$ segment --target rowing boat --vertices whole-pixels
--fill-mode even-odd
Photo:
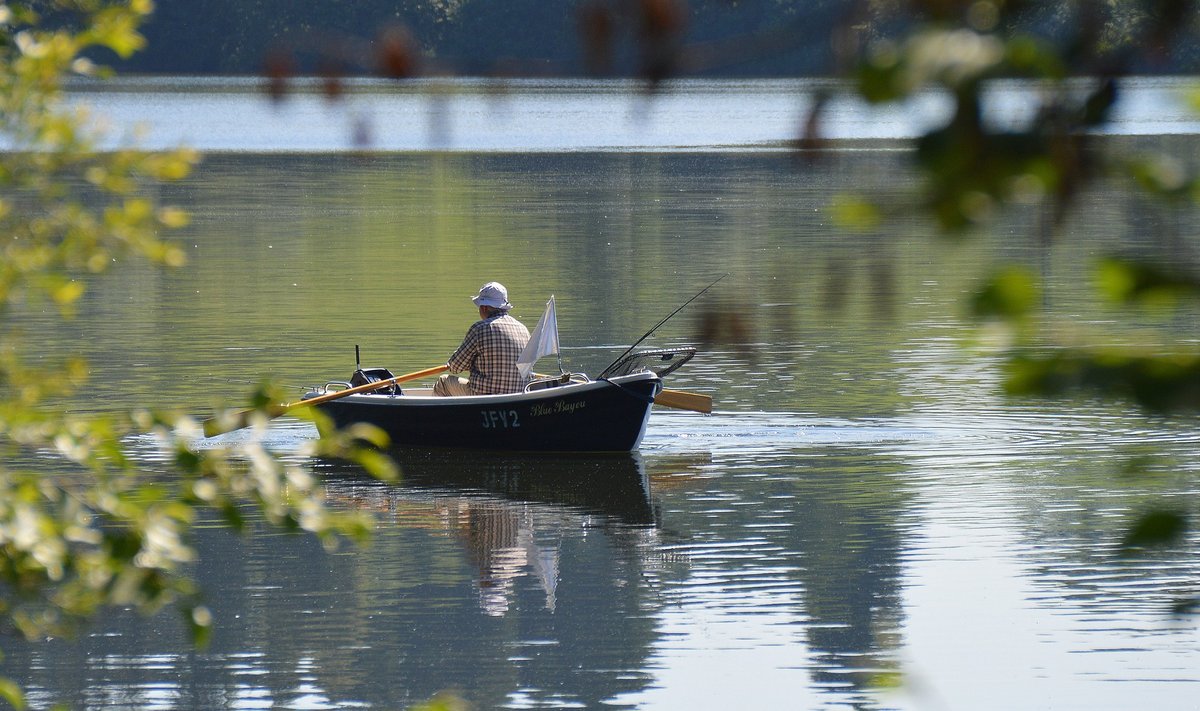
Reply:
[[[653,372],[646,371],[602,380],[571,378],[516,394],[451,397],[435,397],[430,389],[416,389],[395,393],[360,393],[316,405],[340,428],[355,423],[369,423],[385,431],[395,446],[457,447],[514,451],[628,452],[637,448],[645,432],[654,399],[662,389],[662,379]],[[315,390],[305,398],[321,395]]]
[[[359,350],[356,345],[356,369],[349,382],[333,381],[309,391],[298,402],[236,412],[230,411],[204,421],[203,430],[209,438],[249,425],[256,416],[276,417],[300,407],[313,407],[323,412],[338,429],[365,422],[388,434],[392,447],[453,447],[489,450],[544,452],[629,452],[637,449],[644,435],[653,404],[700,412],[711,412],[711,396],[664,390],[662,378],[693,358],[697,349],[686,347],[634,351],[634,344],[593,379],[582,373],[562,372],[553,296],[516,365],[524,378],[533,377],[521,392],[491,395],[435,396],[432,388],[401,390],[400,384],[443,373],[447,364],[395,377],[387,368],[362,368],[358,361]],[[559,376],[534,375],[531,370],[540,357],[559,354]]]
[[[695,356],[694,348],[669,348],[642,351],[626,355],[594,380],[581,372],[534,379],[521,393],[449,397],[435,396],[431,388],[403,389],[395,385],[331,398],[340,389],[362,388],[364,382],[388,382],[392,375],[386,368],[359,368],[349,382],[331,382],[305,395],[340,428],[361,422],[373,425],[387,433],[393,446],[449,447],[513,451],[580,452],[629,452],[639,448],[655,399],[663,390],[662,378]]]

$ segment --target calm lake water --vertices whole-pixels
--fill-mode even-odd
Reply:
[[[89,292],[78,319],[64,327],[44,313],[22,314],[30,343],[49,359],[84,354],[92,364],[92,389],[73,406],[98,412],[147,405],[208,415],[216,403],[234,403],[267,376],[294,389],[349,377],[357,343],[366,363],[406,373],[443,362],[474,317],[467,297],[492,278],[507,284],[517,317],[531,325],[554,294],[567,369],[593,372],[719,274],[730,275],[645,345],[702,344],[700,356],[669,378],[669,386],[713,395],[714,415],[655,410],[640,453],[614,457],[547,457],[400,451],[405,481],[384,486],[343,465],[300,456],[312,429],[282,417],[264,435],[271,450],[320,476],[334,505],[375,512],[378,523],[372,545],[329,553],[310,540],[261,531],[241,539],[214,523],[200,528],[198,571],[217,625],[208,649],[191,650],[174,618],[112,614],[76,640],[6,645],[2,671],[27,686],[35,704],[114,709],[399,708],[452,688],[478,708],[1195,709],[1200,693],[1200,625],[1169,614],[1171,603],[1200,589],[1200,542],[1129,558],[1115,555],[1127,524],[1156,504],[1200,511],[1200,432],[1196,418],[1156,419],[1119,404],[1006,400],[988,338],[963,317],[965,298],[998,262],[1032,263],[1046,278],[1045,313],[1084,340],[1194,345],[1197,314],[1128,318],[1090,300],[1091,260],[1116,249],[1184,259],[1196,253],[1196,214],[1157,207],[1115,185],[1095,186],[1049,249],[1041,248],[1033,209],[1006,216],[990,234],[952,242],[904,212],[875,232],[854,235],[832,229],[825,207],[852,190],[901,206],[914,180],[904,151],[837,142],[810,160],[765,147],[792,138],[805,97],[793,84],[694,85],[653,104],[653,124],[615,120],[645,100],[628,86],[530,86],[495,95],[459,86],[452,98],[362,91],[336,107],[307,96],[275,109],[246,86],[172,83],[77,95],[120,126],[140,116],[152,144],[183,139],[211,151],[193,179],[162,193],[195,215],[182,237],[192,261],[176,273],[121,263]],[[1187,159],[1200,147],[1184,114],[1150,102],[1117,129]],[[829,127],[840,138],[880,138],[851,117]],[[169,471],[149,440],[130,443],[149,468]],[[1148,80],[1133,89],[1175,95],[1184,83]],[[346,151],[356,124],[374,150]],[[307,111],[321,120],[277,121],[284,111]],[[740,105],[748,114],[731,131],[727,112]],[[894,139],[914,130],[893,123],[879,131]],[[1142,130],[1155,115],[1170,130]]]
[[[773,150],[796,138],[819,90],[831,96],[822,111],[822,135],[837,140],[889,140],[913,138],[947,116],[951,106],[945,95],[922,93],[903,103],[870,106],[831,81],[762,79],[694,80],[667,83],[651,94],[635,82],[530,79],[507,82],[433,79],[399,83],[364,79],[344,81],[335,100],[329,99],[319,82],[297,81],[279,101],[269,101],[262,79],[144,78],[79,85],[77,98],[94,112],[97,125],[109,131],[108,147],[119,147],[134,141],[147,148],[171,148],[184,144],[205,151],[301,152],[346,150],[491,152]],[[1120,103],[1104,133],[1131,136],[1194,135],[1200,132],[1200,117],[1194,112],[1194,78],[1134,78],[1119,83]],[[1019,82],[995,82],[985,95],[985,108],[998,126],[1016,124],[1029,118],[1035,109],[1029,85]],[[1071,90],[1095,90],[1091,83],[1080,81]]]

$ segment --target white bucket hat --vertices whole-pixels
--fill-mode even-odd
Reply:
[[[498,282],[489,282],[482,286],[477,294],[471,300],[478,306],[487,306],[504,310],[509,310],[513,308],[508,301],[507,292],[506,288]]]

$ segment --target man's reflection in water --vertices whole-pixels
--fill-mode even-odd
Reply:
[[[479,598],[482,611],[489,616],[502,616],[510,609],[516,581],[524,575],[533,575],[545,593],[545,608],[552,612],[555,608],[558,577],[559,551],[557,546],[550,547],[536,541],[533,513],[525,506],[464,499],[441,500],[441,513],[465,543],[469,555],[479,572]]]

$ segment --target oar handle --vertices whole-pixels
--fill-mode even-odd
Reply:
[[[376,390],[393,385],[438,374],[448,370],[448,366],[443,364],[420,371],[399,376],[384,380],[369,383],[283,405],[280,414],[294,408],[319,404],[351,395]]]

